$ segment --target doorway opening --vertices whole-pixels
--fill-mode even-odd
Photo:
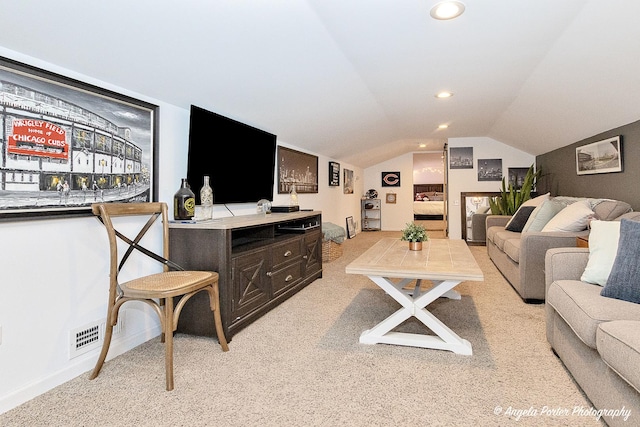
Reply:
[[[447,154],[446,146],[443,152],[433,152],[413,153],[413,216],[414,222],[424,225],[431,238],[444,238],[448,237],[447,193],[446,172]]]

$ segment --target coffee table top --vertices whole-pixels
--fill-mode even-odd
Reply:
[[[366,251],[355,260],[346,266],[346,273],[371,276],[439,280],[480,281],[484,280],[483,274],[465,242],[461,240],[441,239],[431,239],[423,243],[422,251],[410,251],[408,242],[402,241],[398,238],[383,238]]]

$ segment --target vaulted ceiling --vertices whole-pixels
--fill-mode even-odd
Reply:
[[[407,152],[440,150],[449,137],[489,137],[536,156],[640,118],[640,2],[629,0],[463,0],[467,11],[455,21],[435,21],[428,12],[438,0],[116,0],[94,2],[83,0],[1,0],[0,46],[185,109],[194,104],[279,135],[277,140],[364,168]],[[440,90],[453,91],[454,97],[444,100],[434,98]],[[449,124],[448,129],[438,129],[439,124]]]

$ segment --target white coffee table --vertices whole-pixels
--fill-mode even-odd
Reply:
[[[374,327],[363,332],[360,337],[360,343],[367,344],[381,343],[446,350],[465,355],[472,355],[471,343],[459,336],[425,308],[430,303],[441,297],[460,299],[460,294],[452,288],[464,281],[484,281],[483,274],[465,242],[461,240],[431,239],[423,244],[423,251],[409,251],[407,242],[401,241],[397,238],[383,238],[346,267],[346,273],[366,275],[401,305],[400,309]],[[437,335],[432,335],[397,332],[391,330],[412,316],[416,318]],[[422,280],[433,281],[433,286],[424,292],[421,288]],[[413,287],[407,288],[412,281],[416,282]]]

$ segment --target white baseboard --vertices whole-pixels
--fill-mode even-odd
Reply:
[[[20,389],[0,397],[0,414],[4,413],[48,391],[93,369],[102,348],[88,352],[71,360],[68,366],[63,369],[25,386]],[[160,335],[160,328],[159,325],[150,329],[131,335],[126,335],[117,339],[114,338],[111,343],[107,360],[110,360],[138,346],[143,343]]]

